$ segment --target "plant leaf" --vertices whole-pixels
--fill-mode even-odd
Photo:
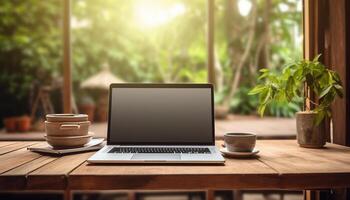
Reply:
[[[340,98],[343,98],[344,96],[343,91],[343,87],[341,85],[335,84],[337,85],[334,85],[335,90],[337,94]]]
[[[262,68],[264,69],[260,69],[259,72],[264,73],[271,71],[270,70],[266,68]]]
[[[324,90],[320,93],[319,98],[322,98],[329,93],[330,89],[334,86],[332,85],[329,86]]]
[[[321,56],[323,54],[318,54],[313,60],[312,62],[317,62]]]
[[[316,126],[320,125],[323,120],[324,119],[326,114],[325,111],[321,109],[321,110],[318,111],[316,115],[316,117],[314,123]]]
[[[265,88],[265,85],[257,85],[257,86],[253,88],[253,89],[249,91],[248,95],[253,95],[261,93]]]
[[[263,117],[266,107],[266,104],[261,104],[258,109],[258,114],[259,112],[260,117]]]

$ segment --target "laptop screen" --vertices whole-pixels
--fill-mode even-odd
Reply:
[[[110,109],[108,133],[108,144],[128,144],[151,145],[207,145],[214,144],[213,100],[212,86],[208,84],[195,84],[191,85],[169,84],[160,85],[148,84],[114,84],[111,86],[110,101]]]

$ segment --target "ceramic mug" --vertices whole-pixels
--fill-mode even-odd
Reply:
[[[233,152],[252,152],[254,149],[256,142],[256,135],[252,133],[227,133],[224,135],[224,139],[225,145],[228,151]]]

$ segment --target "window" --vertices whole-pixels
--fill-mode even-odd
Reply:
[[[71,16],[72,66],[73,91],[78,110],[94,115],[96,120],[105,120],[107,111],[106,88],[109,79],[115,82],[207,82],[209,76],[207,66],[208,56],[212,56],[214,62],[217,115],[230,113],[229,117],[216,123],[229,124],[227,130],[235,131],[236,125],[249,124],[251,120],[260,121],[256,114],[257,98],[246,94],[257,81],[258,70],[265,67],[279,71],[288,60],[302,57],[302,0],[264,0],[215,0],[209,11],[214,14],[214,27],[208,26],[208,1],[198,0],[156,0],[151,2],[146,0],[135,0],[129,1],[117,0],[94,1],[90,0],[71,0],[72,11]],[[22,85],[24,93],[16,109],[16,113],[2,113],[6,116],[30,113],[33,103],[28,104],[29,95],[37,96],[37,90],[30,89],[35,78],[40,86],[48,85],[57,86],[50,95],[55,112],[62,112],[61,92],[62,78],[61,68],[62,64],[62,1],[44,1],[32,0],[18,3],[7,0],[3,5],[1,23],[1,36],[6,38],[1,44],[1,62],[5,66],[1,81],[12,86]],[[268,109],[267,115],[273,117],[292,117],[298,109],[298,101],[294,104],[275,104]],[[213,54],[208,54],[207,31],[214,33]],[[20,93],[3,88],[9,98],[17,98]],[[289,123],[291,133],[295,131],[293,119],[283,119],[283,123]],[[43,108],[35,113],[38,119],[45,114]],[[19,67],[21,74],[12,70],[11,66]],[[8,78],[13,76],[21,77],[21,81]],[[17,13],[28,7],[25,14]],[[10,56],[17,62],[13,64],[9,60]],[[16,45],[16,50],[8,49]],[[239,130],[252,127],[248,125]],[[7,100],[7,104],[16,105]],[[6,9],[12,7],[17,9]]]

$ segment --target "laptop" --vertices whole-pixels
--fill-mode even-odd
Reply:
[[[215,145],[213,95],[213,86],[210,84],[111,84],[109,94],[109,113],[108,122],[107,145],[97,152],[87,160],[90,163],[217,163],[224,163],[224,159]]]

